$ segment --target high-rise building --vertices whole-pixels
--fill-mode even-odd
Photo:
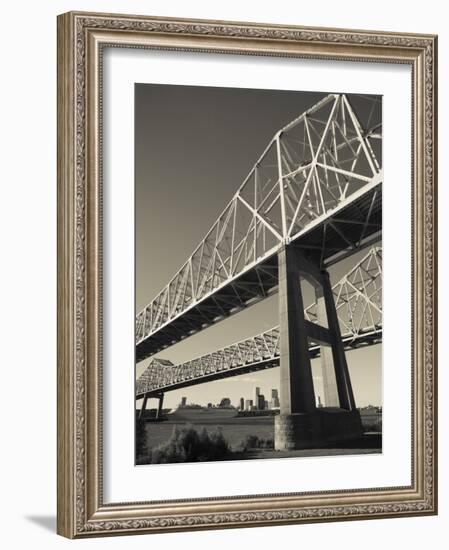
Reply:
[[[259,393],[259,394],[257,398],[256,406],[258,410],[264,410],[265,406],[265,399],[264,395]]]
[[[242,412],[245,408],[244,398],[242,396],[240,399],[240,405],[239,407]]]
[[[270,401],[266,400],[264,402],[264,408],[265,410],[269,410],[270,408],[269,402]]]
[[[249,411],[252,410],[253,406],[253,400],[249,399],[247,399],[245,405],[245,410]]]
[[[187,397],[182,397],[181,402],[181,407],[185,407],[187,403]]]
[[[271,402],[270,404],[272,409],[275,409],[280,407],[279,393],[277,389],[272,389],[271,392]]]
[[[256,409],[259,408],[259,401],[260,391],[260,387],[256,387],[255,390],[255,394],[254,405]]]

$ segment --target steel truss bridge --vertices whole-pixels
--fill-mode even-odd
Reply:
[[[378,241],[381,235],[382,170],[381,165],[381,125],[369,125],[378,100],[366,97],[368,115],[362,124],[350,100],[344,95],[330,94],[277,132],[254,165],[240,187],[196,249],[166,286],[136,317],[136,362],[140,361],[264,298],[278,289],[278,253],[281,248],[292,243],[323,269],[351,254]]]
[[[143,398],[142,415],[149,397],[158,397],[160,415],[165,392],[197,384],[281,365],[281,413],[275,431],[275,448],[287,449],[331,441],[336,426],[344,438],[360,432],[360,427],[344,351],[381,342],[382,335],[382,250],[375,246],[332,288],[327,270],[330,266],[380,241],[382,216],[381,123],[370,123],[380,99],[362,96],[356,97],[366,101],[365,109],[355,108],[356,99],[342,94],[330,94],[277,132],[252,168],[240,187],[196,249],[166,286],[136,317],[136,362],[140,361],[247,307],[277,291],[279,295],[279,326],[209,354],[178,365],[154,357],[136,384],[136,399]],[[326,405],[332,409],[334,420],[319,420],[315,401],[310,359],[320,354]],[[315,302],[305,309],[301,280],[310,282],[315,292]]]
[[[280,341],[280,331],[278,326],[269,330],[211,353],[181,364],[175,365],[165,359],[153,358],[146,369],[137,381],[136,388],[136,399],[146,396],[159,395],[164,392],[269,368],[279,367]],[[345,349],[354,349],[380,342],[382,338],[382,248],[374,247],[332,288]],[[317,304],[313,303],[305,309],[306,319],[311,323],[317,322]],[[310,357],[318,357],[321,349],[319,342],[311,341],[309,349]]]

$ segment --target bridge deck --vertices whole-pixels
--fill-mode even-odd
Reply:
[[[277,256],[278,246],[273,250],[272,254],[259,263],[255,263],[234,278],[228,280],[212,293],[199,300],[162,325],[153,333],[136,344],[136,362],[140,361],[225,318],[264,298],[277,291],[278,279],[278,264]],[[356,252],[362,247],[379,238],[382,212],[382,195],[379,183],[367,189],[356,199],[338,209],[327,218],[326,222],[309,226],[294,243],[308,255],[321,260],[325,266],[336,261],[341,255]],[[370,211],[370,222],[367,228],[363,225]],[[363,232],[363,243],[359,242]]]
[[[279,352],[277,348],[272,355],[254,357],[254,350],[245,351],[248,358],[234,364],[223,364],[218,368],[213,366],[213,362],[217,360],[217,354],[228,355],[233,346],[202,357],[193,361],[175,365],[165,365],[161,368],[161,378],[167,380],[153,384],[148,380],[139,380],[136,389],[136,399],[140,399],[146,396],[158,395],[162,392],[177,390],[191,386],[277,367],[279,366]],[[382,327],[378,326],[374,331],[361,334],[355,339],[351,334],[343,337],[344,346],[347,351],[380,343],[382,339]],[[320,357],[320,346],[314,343],[309,350],[311,358]],[[277,329],[277,328],[255,337],[260,340]],[[157,364],[148,368],[158,368]]]

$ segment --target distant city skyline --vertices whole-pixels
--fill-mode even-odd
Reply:
[[[223,402],[229,400],[231,405],[237,408],[241,408],[242,401],[245,402],[247,397],[246,395],[241,395],[234,403],[228,396],[223,395],[217,402],[213,402],[201,403],[191,400],[186,396],[184,391],[179,404],[180,406],[193,405],[209,406],[211,404],[214,406],[223,406]],[[271,388],[265,392],[263,390],[259,393],[264,396],[270,394],[271,396],[276,395],[276,399],[278,399],[278,388]],[[257,396],[257,389],[261,389],[260,386],[256,386],[255,390]],[[273,399],[268,400],[267,399],[264,401],[270,403]],[[279,407],[278,403],[275,407]]]

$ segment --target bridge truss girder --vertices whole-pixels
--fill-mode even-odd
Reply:
[[[352,253],[379,236],[381,231],[381,194],[382,172],[380,165],[380,128],[363,128],[346,95],[331,94],[277,132],[255,164],[239,189],[195,251],[169,283],[136,317],[136,355],[138,361],[153,354],[274,291],[277,284],[277,252],[283,245],[293,241],[323,266],[335,262],[344,254]]]

